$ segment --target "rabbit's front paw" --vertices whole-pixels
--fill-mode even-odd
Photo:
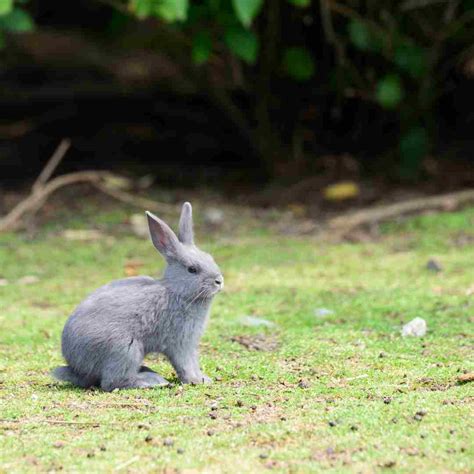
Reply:
[[[214,381],[211,378],[204,374],[201,374],[200,377],[202,381],[202,382],[199,383],[206,384],[210,384]]]
[[[191,384],[195,385],[202,384],[208,384],[212,383],[212,379],[210,378],[206,375],[201,373],[196,375],[181,378],[181,382],[185,384]]]

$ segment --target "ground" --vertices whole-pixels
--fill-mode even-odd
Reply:
[[[226,291],[215,299],[210,324],[202,342],[202,366],[215,382],[208,386],[180,386],[168,362],[155,355],[146,362],[175,383],[171,388],[104,393],[98,390],[85,391],[51,379],[48,370],[61,363],[60,334],[67,316],[87,293],[110,280],[137,272],[158,275],[164,265],[147,240],[132,236],[124,222],[130,210],[120,208],[104,211],[91,208],[70,218],[61,215],[34,234],[0,235],[0,428],[0,472],[207,472],[371,472],[472,472],[472,383],[459,384],[458,376],[473,371],[474,209],[414,218],[384,227],[377,241],[333,244],[313,237],[291,237],[253,226],[225,234],[197,225],[198,242],[213,254],[225,273]],[[417,316],[426,319],[429,331],[424,338],[402,338],[400,327]],[[101,233],[84,242],[63,230],[98,228]],[[247,326],[241,321],[246,315],[265,319],[275,326]]]

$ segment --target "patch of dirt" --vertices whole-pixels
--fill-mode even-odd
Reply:
[[[247,349],[251,351],[275,351],[279,347],[279,343],[275,335],[269,336],[262,334],[257,334],[255,335],[245,335],[233,336],[229,339],[233,342],[236,342],[243,346]]]
[[[424,377],[416,381],[417,385],[413,386],[412,389],[414,391],[420,388],[432,391],[446,391],[453,387],[453,383],[442,383],[438,382],[432,378],[428,377]]]
[[[336,449],[329,446],[327,449],[314,451],[311,456],[312,460],[319,462],[328,462],[332,465],[337,462],[338,463],[342,462],[343,465],[347,465],[352,463],[352,455],[363,450],[362,448],[346,449]]]
[[[474,234],[466,232],[461,232],[457,234],[452,238],[452,244],[456,247],[464,247],[469,246],[474,244]]]

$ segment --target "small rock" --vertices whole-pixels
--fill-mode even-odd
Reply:
[[[318,308],[314,310],[314,315],[318,317],[320,317],[334,314],[334,311],[331,310],[323,307],[324,308]]]
[[[358,431],[358,427],[356,425],[352,425],[350,428],[351,431]]]
[[[337,423],[336,421],[332,421],[332,420],[328,422],[328,423],[330,427],[334,427],[338,424]]]
[[[259,456],[260,459],[266,459],[268,458],[268,454],[266,453],[261,453]]]
[[[298,384],[298,387],[305,389],[310,388],[311,385],[309,384],[310,383],[304,380],[300,380]]]
[[[213,411],[217,410],[218,409],[218,405],[217,402],[212,402],[210,405],[210,409]]]
[[[27,275],[29,276],[25,276],[17,280],[17,283],[21,285],[27,285],[34,284],[38,282],[39,282],[39,278],[37,276],[31,275]]]
[[[426,266],[426,269],[433,272],[438,273],[442,271],[442,267],[441,266],[436,260],[432,259],[431,259],[427,262]]]
[[[137,425],[137,428],[140,429],[150,429],[151,427],[151,425],[145,423],[141,423]]]
[[[178,448],[177,451],[178,454],[184,454],[184,452],[185,452],[183,448]]]
[[[427,328],[426,321],[423,319],[418,317],[403,326],[401,334],[404,337],[410,336],[415,337],[422,337],[427,333]]]
[[[217,413],[214,412],[210,412],[209,415],[210,418],[213,419],[217,419],[218,417]]]
[[[213,430],[208,430],[207,433],[208,436],[213,436],[215,433],[215,431]]]
[[[145,438],[145,442],[149,443],[153,441],[153,437],[151,435],[147,435]]]
[[[66,444],[64,441],[57,441],[53,443],[53,447],[58,449],[62,448],[67,445]]]
[[[101,450],[99,451],[105,452],[107,450],[106,446],[102,445],[101,445],[99,449]]]
[[[209,209],[205,209],[203,214],[205,222],[213,226],[219,226],[223,224],[224,220],[224,213],[221,209],[215,208],[207,208]]]
[[[173,446],[174,445],[174,441],[170,438],[165,438],[163,441],[163,445],[169,447]]]
[[[93,452],[88,452],[87,454],[87,458],[93,458],[95,455],[95,453]]]
[[[389,461],[388,461],[382,464],[381,467],[387,468],[391,468],[395,467],[396,463],[396,462],[391,460]]]
[[[276,324],[272,322],[265,319],[255,317],[251,316],[244,316],[239,319],[240,323],[246,326],[255,327],[263,326],[268,327],[274,327],[277,325]]]
[[[378,357],[380,358],[384,358],[387,357],[386,353],[382,352],[380,352]]]
[[[420,410],[416,412],[413,418],[417,421],[421,421],[426,415],[428,413],[424,410]]]
[[[392,402],[392,398],[390,397],[384,397],[383,401],[385,405],[386,404],[390,404]]]

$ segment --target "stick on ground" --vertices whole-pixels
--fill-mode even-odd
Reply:
[[[341,236],[357,227],[363,225],[376,223],[407,214],[436,209],[447,210],[453,210],[474,200],[474,188],[462,191],[435,196],[427,197],[404,201],[385,206],[377,206],[365,209],[333,218],[328,222],[329,228]]]
[[[130,180],[107,171],[84,171],[65,174],[49,180],[70,147],[70,142],[67,138],[60,142],[58,147],[34,183],[31,194],[21,201],[6,215],[0,218],[0,232],[14,231],[24,225],[23,219],[26,214],[30,217],[37,213],[52,194],[61,187],[79,183],[89,183],[102,192],[118,200],[137,207],[165,214],[176,211],[174,205],[161,203],[129,193],[111,184]]]

